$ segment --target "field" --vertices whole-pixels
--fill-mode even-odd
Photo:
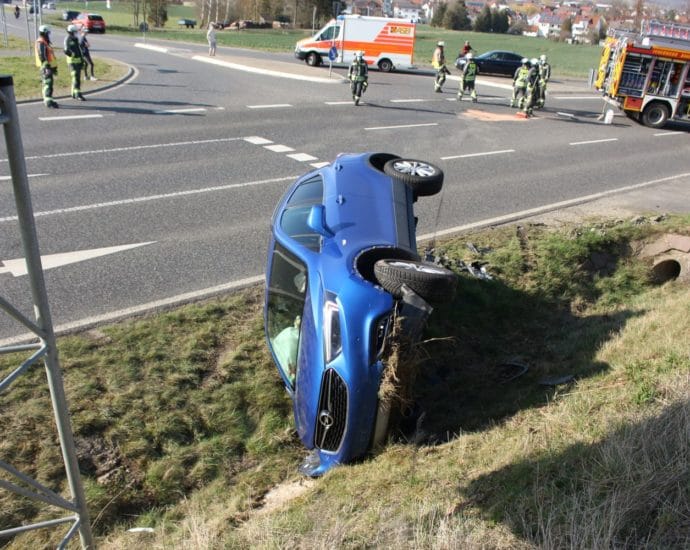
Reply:
[[[425,415],[414,431],[395,435],[381,454],[333,470],[316,482],[301,480],[295,470],[305,453],[294,433],[290,404],[264,344],[260,288],[59,339],[61,361],[93,526],[101,548],[511,548],[682,548],[690,542],[690,362],[687,323],[690,294],[681,281],[654,282],[647,263],[634,254],[641,244],[669,232],[690,234],[689,216],[629,221],[596,220],[553,226],[525,223],[469,234],[438,244],[436,252],[461,275],[457,297],[434,311],[421,349],[425,358],[416,387],[416,399]],[[2,398],[0,457],[59,491],[65,487],[41,368],[21,377]],[[0,492],[0,528],[52,516],[41,506]],[[56,544],[56,531],[39,531],[15,538],[7,548],[37,548]],[[459,260],[482,263],[494,279],[481,280],[460,269]],[[20,357],[0,356],[0,372],[8,372]],[[153,533],[127,533],[132,526],[153,528]]]
[[[518,36],[468,32],[449,31],[420,24],[417,29],[417,39],[415,49],[415,62],[420,66],[429,66],[434,47],[439,40],[445,40],[447,58],[452,62],[465,40],[469,40],[478,53],[495,49],[514,51],[529,58],[536,57],[543,53],[547,54],[555,76],[586,78],[589,70],[597,67],[600,51],[599,46],[572,45],[543,39]],[[310,35],[309,30],[277,29],[252,29],[243,31],[225,30],[217,32],[219,46],[228,46],[289,53],[294,51],[295,41]],[[176,21],[181,18],[199,19],[192,8],[187,6],[171,5],[168,12],[168,21],[163,29],[151,29],[146,35],[151,38],[177,40],[206,44],[205,29],[179,29]],[[134,26],[133,17],[126,4],[113,3],[111,11],[106,9],[104,0],[89,2],[89,10],[103,15],[108,27],[108,32],[141,34]],[[76,2],[59,3],[59,9],[53,12],[45,12],[44,20],[56,25],[67,25],[60,18],[63,9],[83,10],[83,4]]]

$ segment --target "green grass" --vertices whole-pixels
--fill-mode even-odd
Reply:
[[[488,282],[462,273],[456,299],[435,309],[427,332],[414,395],[426,416],[417,433],[396,438],[378,455],[335,469],[276,511],[257,513],[268,490],[283,481],[299,479],[295,471],[304,452],[293,430],[291,406],[263,342],[260,290],[256,289],[59,339],[60,357],[89,505],[100,547],[270,548],[281,547],[488,547],[497,548],[645,546],[678,548],[690,534],[681,519],[690,511],[690,429],[690,362],[687,323],[690,294],[678,281],[655,287],[648,276],[649,266],[630,252],[664,232],[690,233],[690,217],[673,217],[658,223],[593,222],[556,228],[539,225],[505,226],[442,242],[437,251],[455,269],[463,262],[479,261],[496,277]],[[2,396],[0,457],[57,490],[65,490],[42,368],[36,368]],[[0,528],[49,517],[42,506],[0,492]],[[15,538],[10,549],[56,544],[56,532],[42,531]],[[156,528],[146,541],[124,531],[133,525]],[[542,386],[543,379],[571,376],[574,381],[563,386]],[[0,372],[7,372],[19,358],[1,356]],[[511,380],[516,362],[530,367],[524,375]]]

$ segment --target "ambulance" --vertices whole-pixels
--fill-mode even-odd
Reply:
[[[363,51],[365,60],[370,67],[374,66],[384,72],[389,72],[396,68],[413,68],[413,57],[416,34],[416,24],[405,19],[397,19],[356,15],[341,15],[328,23],[312,37],[301,40],[296,44],[295,55],[298,59],[303,60],[310,66],[317,66],[325,60],[338,63],[351,64],[356,51]]]
[[[669,120],[690,122],[690,26],[654,21],[644,21],[639,32],[610,30],[605,41],[594,86],[603,93],[605,98],[622,109],[626,115],[640,121],[645,125],[654,128],[662,128]]]

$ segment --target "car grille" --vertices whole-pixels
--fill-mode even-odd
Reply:
[[[323,377],[319,402],[318,414],[315,433],[315,446],[326,451],[336,451],[339,447],[345,431],[347,415],[347,388],[341,377],[332,369],[328,369]]]

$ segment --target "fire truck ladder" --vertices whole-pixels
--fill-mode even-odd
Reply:
[[[16,379],[33,365],[43,360],[67,479],[71,494],[71,500],[63,497],[0,459],[0,470],[10,475],[12,480],[0,479],[0,487],[21,496],[67,511],[68,516],[0,530],[0,540],[33,530],[67,524],[71,524],[58,546],[59,550],[65,547],[78,531],[83,548],[93,548],[93,540],[84,492],[79,471],[74,441],[58,359],[55,335],[52,324],[42,267],[21,138],[12,77],[0,74],[0,122],[3,126],[19,226],[28,274],[28,278],[36,319],[32,321],[0,295],[0,309],[30,330],[36,337],[37,342],[22,344],[11,344],[0,346],[0,354],[25,353],[30,356],[15,369],[0,380],[0,394],[6,391]]]

